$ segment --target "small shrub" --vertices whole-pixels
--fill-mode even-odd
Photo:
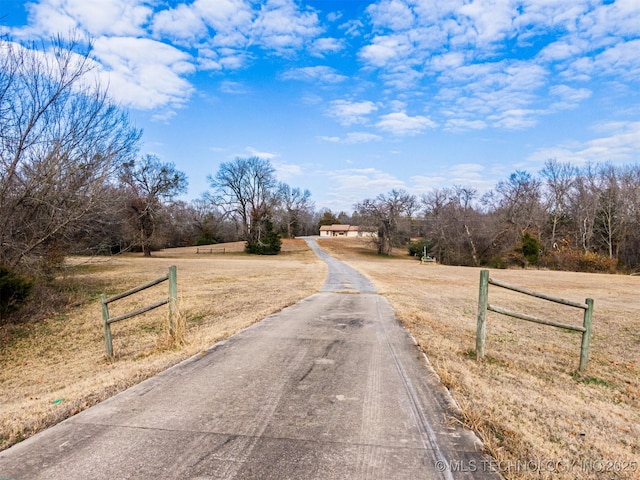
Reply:
[[[532,265],[537,265],[540,257],[541,248],[539,240],[528,232],[523,235],[521,242],[521,246],[522,252],[528,263]]]
[[[507,254],[507,259],[508,265],[512,267],[525,268],[527,265],[527,261],[525,257],[519,249],[515,249]]]
[[[494,255],[486,261],[486,266],[497,269],[506,269],[508,265],[504,258],[502,256],[498,255]]]
[[[595,273],[616,273],[617,262],[616,260],[593,252],[586,252],[581,255],[579,262],[579,270],[584,272]]]
[[[271,222],[265,220],[264,225],[266,231],[263,240],[247,241],[245,248],[245,252],[250,254],[267,255],[275,255],[280,252],[282,243],[280,235],[273,230],[273,226]]]
[[[428,256],[430,250],[433,246],[433,242],[429,240],[425,239],[419,239],[409,243],[408,248],[408,252],[409,256],[422,257],[424,251],[425,246],[426,250]]]
[[[615,273],[619,267],[618,262],[610,257],[593,252],[584,252],[580,250],[572,248],[567,248],[557,251],[548,252],[543,259],[543,266],[555,270],[571,271],[591,273]]]
[[[6,315],[17,310],[26,300],[29,296],[33,287],[33,281],[19,275],[9,268],[4,266],[0,266],[0,316]]]
[[[204,235],[199,237],[198,237],[195,243],[196,246],[211,245],[221,243],[219,238],[216,237],[211,235]]]

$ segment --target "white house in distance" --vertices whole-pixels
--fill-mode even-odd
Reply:
[[[377,236],[377,229],[372,227],[355,226],[342,224],[335,224],[331,225],[323,225],[320,229],[320,237],[370,237]]]

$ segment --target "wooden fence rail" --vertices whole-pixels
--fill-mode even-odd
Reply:
[[[111,297],[107,298],[103,293],[100,298],[104,329],[106,353],[108,357],[113,357],[113,352],[112,336],[110,324],[136,316],[167,304],[169,305],[169,335],[173,337],[175,333],[176,301],[177,301],[177,273],[175,266],[169,267],[168,274],[147,283]],[[110,317],[108,308],[108,304],[124,298],[167,281],[169,282],[169,297],[152,304],[115,317]]]
[[[196,254],[207,253],[213,254],[214,253],[226,253],[226,249],[225,247],[219,248],[205,248],[197,247],[196,252]]]
[[[523,320],[550,326],[581,332],[582,336],[579,370],[584,371],[587,367],[588,361],[592,319],[594,303],[593,299],[587,298],[584,304],[550,296],[521,287],[489,278],[489,270],[481,270],[480,275],[480,281],[476,341],[476,358],[481,361],[485,355],[486,325],[487,311],[491,311]],[[584,310],[583,325],[578,326],[542,319],[489,304],[488,299],[488,288],[490,284],[513,291],[560,304]]]

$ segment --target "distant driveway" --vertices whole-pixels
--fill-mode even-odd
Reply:
[[[0,453],[0,479],[105,479],[278,479],[372,479],[393,480],[499,478],[490,472],[491,463],[480,452],[475,436],[448,419],[448,400],[435,376],[384,298],[376,294],[373,285],[355,270],[325,254],[312,238],[306,241],[329,266],[329,273],[322,291],[266,319],[208,350],[110,399]]]

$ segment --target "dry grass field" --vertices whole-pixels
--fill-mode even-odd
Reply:
[[[495,460],[493,467],[507,478],[544,479],[640,479],[640,277],[529,270],[491,270],[492,278],[558,297],[582,303],[588,296],[595,300],[589,369],[583,374],[577,374],[582,334],[519,320],[489,312],[485,362],[475,361],[475,337],[480,269],[423,264],[409,257],[402,251],[392,258],[379,258],[366,243],[340,239],[327,239],[318,242],[326,249],[369,277],[382,295],[389,299],[400,318],[411,331],[461,408],[463,421],[476,431]],[[582,326],[582,311],[490,286],[489,301],[493,304],[539,317]]]
[[[44,322],[0,329],[0,450],[100,401],[208,347],[259,320],[319,290],[327,269],[308,248],[303,240],[285,240],[279,256],[249,256],[242,253],[243,243],[226,244],[226,253],[196,254],[194,248],[174,249],[155,253],[152,258],[128,255],[107,259],[97,258],[90,261],[80,258],[70,259],[76,266],[71,270],[91,294],[83,301],[65,312],[53,312]],[[185,343],[178,348],[166,346],[166,306],[128,320],[112,324],[114,361],[106,360],[99,295],[119,293],[165,275],[170,265],[177,266],[179,310],[186,324]],[[168,297],[167,282],[109,305],[113,317]]]
[[[387,297],[423,349],[461,409],[460,420],[476,431],[495,460],[493,467],[507,478],[542,479],[639,479],[640,435],[640,277],[527,270],[492,270],[491,277],[552,295],[580,302],[589,297],[596,299],[589,370],[578,375],[580,334],[488,313],[487,358],[482,364],[475,360],[475,338],[479,269],[422,264],[399,251],[391,258],[378,257],[366,243],[356,240],[331,239],[319,241],[322,246],[369,277],[382,295]],[[226,254],[195,254],[194,248],[159,251],[152,259],[128,256],[85,263],[79,258],[73,271],[94,294],[68,311],[54,313],[44,322],[0,332],[0,449],[200,351],[258,320],[319,290],[327,270],[300,240],[286,241],[278,257],[249,257],[228,245]],[[103,291],[110,295],[162,276],[173,263],[178,267],[179,307],[186,324],[186,343],[179,347],[167,348],[164,321],[166,307],[114,325],[114,361],[106,360],[98,295]],[[583,312],[490,286],[490,303],[544,318],[580,325]],[[112,315],[150,303],[167,294],[161,285],[130,301],[113,304]]]

